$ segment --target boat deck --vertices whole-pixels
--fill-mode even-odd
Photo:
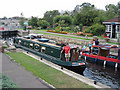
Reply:
[[[29,39],[23,38],[23,39],[36,42],[39,43],[47,44],[48,45],[58,47],[62,47],[60,46],[59,46],[53,43],[45,42],[41,42],[37,40],[39,39]]]

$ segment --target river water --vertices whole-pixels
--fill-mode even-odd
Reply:
[[[109,86],[113,88],[117,88],[115,89],[120,90],[120,70],[114,70],[114,67],[105,67],[105,68],[101,65],[100,65],[93,63],[88,63],[87,67],[83,73],[84,76],[90,79],[94,80],[103,84]]]

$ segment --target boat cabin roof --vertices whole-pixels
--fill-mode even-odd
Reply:
[[[50,45],[51,46],[60,47],[62,46],[59,46],[53,43],[45,42],[41,42],[37,40],[39,39],[32,39],[22,38],[21,36],[21,39],[32,41],[39,43]]]
[[[30,34],[27,36],[43,36],[43,34]]]
[[[112,45],[94,45],[91,47],[98,47],[108,49],[113,49],[120,50],[120,47],[119,47],[115,45],[114,46]]]

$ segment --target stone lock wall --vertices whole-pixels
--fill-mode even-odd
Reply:
[[[49,35],[45,35],[42,37],[49,38],[47,39],[58,41],[62,41],[66,43],[66,42],[70,44],[74,44],[77,45],[81,50],[84,45],[88,47],[89,43],[89,40],[83,40],[71,38],[65,37],[55,36]]]

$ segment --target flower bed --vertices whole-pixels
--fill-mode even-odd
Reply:
[[[77,35],[78,35],[87,36],[85,35],[89,36],[93,36],[93,34],[89,33],[78,32]]]
[[[67,32],[66,31],[54,30],[48,30],[47,32],[59,33],[63,34],[67,34]]]

